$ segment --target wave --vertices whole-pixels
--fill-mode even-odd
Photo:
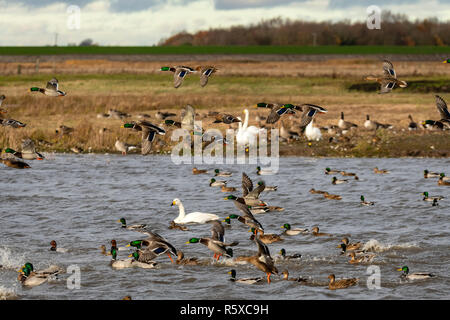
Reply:
[[[372,240],[367,241],[361,249],[362,250],[368,252],[382,252],[394,250],[401,250],[416,249],[420,247],[413,243],[393,244],[384,244],[375,239],[370,239]]]
[[[20,257],[16,255],[13,255],[13,254],[10,248],[6,247],[0,247],[0,265],[2,269],[13,269],[15,270],[20,268],[25,262],[24,256]]]
[[[17,299],[18,297],[18,296],[14,289],[10,288],[7,288],[3,286],[0,286],[0,300],[10,300]]]

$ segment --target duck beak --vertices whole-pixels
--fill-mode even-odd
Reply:
[[[131,254],[127,257],[133,257],[133,254]]]
[[[127,243],[126,247],[130,247],[132,245],[128,244]]]
[[[122,221],[118,220],[116,221],[120,223]]]
[[[191,242],[188,241],[186,242],[185,243],[185,244],[189,244]]]
[[[444,63],[448,63],[446,59],[445,61],[442,62]]]
[[[125,128],[125,126],[123,125],[121,125],[121,128]]]
[[[402,268],[397,268],[399,269],[395,269],[398,271],[402,271]]]

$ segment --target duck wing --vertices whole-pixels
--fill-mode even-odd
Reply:
[[[327,112],[327,110],[319,106],[311,104],[302,104],[301,106],[303,111],[300,123],[300,129],[303,130],[313,119],[317,112]]]
[[[223,226],[220,222],[216,220],[213,220],[208,222],[212,224],[211,231],[211,239],[223,242],[224,240],[224,236],[225,230]]]
[[[244,197],[248,195],[248,193],[252,191],[253,189],[253,185],[252,181],[244,171],[242,174],[242,183],[243,195]]]
[[[381,82],[380,94],[387,93],[391,92],[392,90],[395,86],[395,81],[391,81],[386,79],[383,79]]]
[[[217,70],[215,67],[211,66],[207,66],[207,67],[202,68],[200,78],[200,85],[203,87],[207,85],[209,77]]]
[[[383,63],[383,70],[384,76],[391,78],[397,78],[396,75],[396,73],[393,64],[388,60],[384,60]]]
[[[28,139],[23,140],[22,145],[22,153],[34,153],[36,152],[35,148],[35,144],[34,143],[31,139],[27,138]]]
[[[274,105],[274,106],[269,114],[267,118],[266,123],[271,124],[275,123],[280,119],[281,115],[282,115],[288,112],[290,110],[287,108],[283,106],[285,105]]]
[[[446,103],[440,96],[436,95],[436,105],[439,112],[441,116],[441,119],[450,119],[450,114],[447,107]]]
[[[47,82],[46,89],[57,91],[58,89],[58,80],[55,78],[51,79],[51,80]]]

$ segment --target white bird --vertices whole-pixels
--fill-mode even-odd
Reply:
[[[178,224],[199,223],[201,224],[206,223],[209,221],[215,220],[219,220],[219,216],[215,214],[199,212],[194,212],[187,214],[186,215],[185,210],[181,200],[177,199],[174,199],[172,203],[172,207],[174,205],[178,205],[179,209],[179,216],[175,219],[173,221]]]
[[[236,140],[238,144],[247,145],[248,145],[253,138],[254,137],[255,144],[257,141],[257,137],[261,129],[256,127],[257,126],[248,126],[249,114],[248,108],[243,111],[245,115],[244,123],[240,122],[238,124],[238,131],[236,135]],[[242,120],[239,116],[237,119]]]
[[[323,137],[319,128],[313,126],[313,120],[306,126],[305,131],[305,135],[309,141],[314,140],[314,141],[318,141]]]

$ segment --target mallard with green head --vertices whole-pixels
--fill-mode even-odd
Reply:
[[[210,238],[197,238],[193,237],[195,238],[191,238],[185,243],[187,244],[196,243],[200,243],[204,245],[209,249],[214,252],[214,259],[215,257],[218,261],[219,260],[220,256],[232,257],[233,253],[231,248],[225,248],[229,246],[234,246],[238,244],[238,242],[229,243],[225,243],[221,241],[217,240],[214,240]]]
[[[291,236],[297,235],[301,233],[305,234],[309,232],[308,229],[302,228],[292,228],[290,224],[289,223],[285,223],[281,228],[285,229],[283,233],[284,234]]]
[[[128,230],[134,230],[146,228],[148,226],[145,224],[127,225],[126,220],[126,219],[122,217],[117,222],[121,223],[122,225],[121,227]]]
[[[39,92],[44,94],[48,96],[57,97],[65,96],[67,94],[59,89],[59,83],[57,79],[53,78],[47,83],[46,88],[33,87],[28,91],[33,92]]]
[[[443,63],[450,63],[450,58],[445,60],[444,59]]]
[[[122,127],[123,128],[131,129],[135,131],[142,131],[141,142],[141,154],[146,155],[150,153],[152,146],[152,144],[155,139],[156,135],[164,135],[167,133],[164,129],[144,120],[140,120],[132,122],[123,124]]]
[[[401,276],[402,279],[411,280],[419,280],[431,278],[436,276],[435,275],[430,273],[420,273],[418,272],[414,273],[410,273],[408,266],[403,266],[402,268],[398,268],[397,271],[401,271],[403,272]]]
[[[328,167],[326,168],[325,169],[325,174],[329,175],[332,174],[337,174],[341,172],[343,170],[333,170]]]
[[[427,201],[432,202],[435,200],[441,200],[445,198],[442,196],[429,196],[429,193],[426,191],[421,194],[425,197],[423,197],[423,201]]]
[[[450,181],[443,179],[446,177],[442,174],[441,174],[438,180],[438,185],[441,186],[450,186]]]
[[[36,151],[35,145],[33,141],[31,139],[27,139],[23,141],[22,146],[22,151],[20,152],[14,150],[10,148],[6,148],[4,151],[5,153],[9,153],[15,156],[15,157],[27,160],[42,160],[45,158],[43,155]]]
[[[165,66],[160,68],[161,71],[170,71],[174,73],[174,86],[175,88],[179,88],[182,84],[186,76],[187,75],[191,73],[197,72],[197,71],[190,67],[186,66],[182,66],[168,67]]]
[[[236,270],[234,269],[231,270],[227,273],[230,274],[230,278],[229,280],[233,282],[247,284],[254,284],[262,281],[264,279],[260,277],[246,278],[241,278],[237,279],[236,276]]]
[[[225,171],[220,171],[220,169],[215,169],[214,172],[215,172],[215,176],[226,177],[231,177],[233,173]]]
[[[439,177],[440,175],[439,173],[435,172],[430,172],[429,170],[425,169],[424,172],[424,178],[432,178]]]
[[[332,179],[332,184],[334,185],[347,183],[350,182],[346,179],[338,179],[338,178],[334,176]]]
[[[213,178],[212,179],[211,177],[209,186],[212,187],[219,187],[226,186],[227,181],[219,180],[219,181]]]
[[[282,260],[298,260],[303,256],[300,254],[296,254],[288,255],[287,256],[286,251],[283,247],[279,252],[280,255]]]
[[[371,206],[375,204],[375,202],[366,201],[364,196],[362,194],[360,197],[360,204],[366,206]]]

